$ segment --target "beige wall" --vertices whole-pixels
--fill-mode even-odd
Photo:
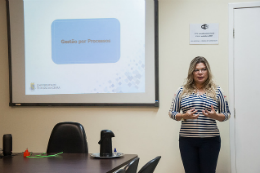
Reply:
[[[5,0],[0,0],[0,89],[0,136],[7,133],[13,134],[13,152],[22,152],[28,147],[29,151],[38,152],[44,152],[52,129],[55,124],[62,121],[74,121],[79,122],[84,126],[87,136],[89,147],[89,152],[99,152],[99,147],[98,142],[101,129],[109,129],[113,131],[116,136],[113,140],[113,144],[119,152],[130,153],[136,153],[140,156],[139,168],[149,160],[161,154],[162,158],[156,170],[157,173],[164,173],[173,172],[180,173],[184,172],[178,148],[178,135],[180,123],[172,120],[168,117],[167,113],[174,93],[180,85],[182,85],[187,73],[188,64],[193,57],[200,55],[206,57],[210,62],[216,83],[220,85],[227,94],[228,88],[228,3],[239,1],[225,0],[160,0],[159,5],[159,63],[160,97],[160,108],[143,108],[111,107],[31,107],[13,108],[8,106],[9,100],[8,50],[7,39],[6,13]],[[189,23],[219,23],[219,45],[189,45]],[[222,123],[218,123],[222,139],[222,145],[217,170],[218,173],[230,173],[229,125],[229,121]],[[0,137],[0,144],[2,144],[2,137]]]

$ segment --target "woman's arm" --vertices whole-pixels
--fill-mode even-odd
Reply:
[[[182,113],[177,113],[175,116],[175,120],[178,121],[182,120],[183,118],[184,120],[183,115]]]
[[[180,112],[180,100],[181,102],[180,96],[182,92],[182,87],[180,87],[177,91],[172,100],[171,106],[168,113],[169,117],[177,121],[179,121],[182,119],[180,118],[182,114]]]
[[[219,113],[216,112],[212,104],[211,107],[211,111],[205,110],[202,111],[203,115],[204,115],[210,118],[217,120],[221,122],[228,120],[230,117],[230,113],[228,103],[226,99],[226,97],[223,93],[220,87],[218,89],[218,105]]]
[[[226,117],[222,120],[225,121],[229,119],[231,114],[229,108],[227,99],[222,90],[221,87],[218,88],[219,92],[219,104],[218,102],[219,106],[218,104],[219,110],[219,114],[222,114]]]
[[[192,109],[187,111],[185,114],[181,113],[180,114],[181,101],[180,96],[182,92],[182,87],[178,89],[176,94],[174,95],[170,109],[168,113],[169,117],[177,121],[179,121],[183,119],[197,119],[199,115],[200,114],[194,114],[198,111],[194,109]]]

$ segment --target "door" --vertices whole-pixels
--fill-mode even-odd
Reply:
[[[235,114],[234,123],[235,139],[234,146],[230,146],[235,148],[235,157],[236,173],[260,173],[260,7],[254,7],[252,8],[242,8],[234,9],[234,38],[233,42],[234,50],[233,58],[234,70],[233,75],[234,83],[234,102]]]

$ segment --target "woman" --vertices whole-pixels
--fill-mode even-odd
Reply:
[[[208,61],[204,57],[198,56],[191,61],[188,73],[187,81],[185,85],[179,88],[173,99],[169,112],[169,116],[173,119],[178,121],[182,120],[182,123],[179,135],[179,146],[182,160],[184,167],[186,173],[215,173],[219,153],[221,145],[220,134],[215,120],[222,121],[229,120],[230,114],[227,102],[220,87],[215,85],[212,79],[212,75]]]

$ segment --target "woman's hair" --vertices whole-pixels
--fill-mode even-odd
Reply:
[[[204,83],[204,87],[206,91],[206,95],[213,98],[214,99],[216,99],[216,88],[217,88],[215,83],[213,82],[212,78],[213,78],[209,63],[208,62],[205,58],[201,56],[197,56],[191,61],[189,69],[188,74],[186,81],[186,84],[184,84],[183,91],[181,95],[181,97],[184,97],[193,93],[196,89],[196,88],[193,77],[193,73],[198,63],[202,63],[206,66],[208,74],[208,77]]]

